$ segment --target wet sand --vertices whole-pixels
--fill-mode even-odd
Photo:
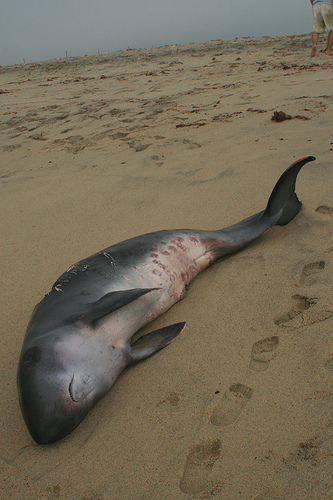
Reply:
[[[250,38],[121,52],[0,68],[1,128],[1,291],[1,498],[106,500],[111,498],[123,500],[209,498],[224,499],[332,499],[333,447],[333,322],[332,275],[333,254],[332,125],[332,77],[333,59],[321,53],[310,59],[310,35],[289,36]],[[297,180],[297,192],[304,205],[299,215],[287,226],[276,228],[241,252],[220,261],[193,281],[184,299],[146,329],[186,320],[187,328],[175,342],[147,360],[123,372],[114,386],[70,436],[55,444],[41,447],[33,442],[23,422],[17,398],[16,369],[23,338],[32,309],[69,265],[111,244],[142,233],[167,228],[223,228],[263,209],[278,177],[288,165],[304,155],[315,155],[318,160],[305,166]]]

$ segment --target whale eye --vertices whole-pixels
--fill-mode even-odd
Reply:
[[[33,363],[37,363],[41,358],[41,350],[36,346],[35,346],[28,349],[23,356],[22,361],[24,364],[29,366],[30,365]]]

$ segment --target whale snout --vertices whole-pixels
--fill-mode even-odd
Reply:
[[[81,402],[74,401],[71,396],[70,387],[72,375],[65,371],[63,367],[55,357],[45,355],[40,347],[32,346],[20,358],[17,376],[17,380],[20,405],[25,422],[32,437],[38,444],[48,444],[63,438],[75,429],[85,416],[89,409]]]

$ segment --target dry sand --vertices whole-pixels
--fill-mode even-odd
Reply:
[[[139,50],[0,68],[1,112],[1,439],[1,498],[161,500],[194,498],[239,499],[331,499],[333,466],[333,306],[331,289],[333,256],[332,124],[333,110],[332,77],[333,59],[319,52],[316,58],[310,58],[310,35],[251,38]],[[304,205],[298,217],[286,227],[278,227],[240,253],[223,260],[196,278],[184,299],[154,323],[154,328],[186,319],[186,331],[166,349],[123,373],[111,390],[69,437],[51,446],[38,446],[32,441],[21,416],[16,391],[16,369],[24,332],[34,305],[48,292],[55,279],[72,263],[118,241],[141,233],[168,228],[220,229],[262,209],[280,173],[297,158],[315,154],[317,161],[306,166],[298,177],[297,192]],[[281,122],[271,121],[274,111],[283,111],[292,118]]]

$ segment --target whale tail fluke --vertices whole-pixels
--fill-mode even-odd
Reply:
[[[264,212],[263,216],[271,218],[282,211],[281,215],[276,223],[278,225],[286,225],[297,215],[300,210],[302,204],[299,200],[295,192],[295,185],[297,176],[302,167],[307,163],[316,159],[314,156],[306,156],[293,163],[281,176],[275,186],[271,194],[265,211]]]

